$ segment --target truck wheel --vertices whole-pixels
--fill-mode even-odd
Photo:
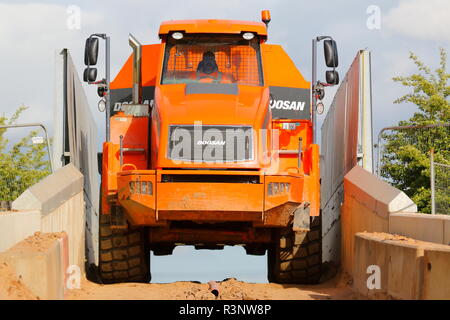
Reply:
[[[111,219],[110,215],[100,215],[99,246],[100,246],[99,263],[99,274],[103,283],[138,282],[149,283],[151,279],[150,270],[150,250],[147,250],[145,232],[145,228],[135,228],[129,227],[125,230],[111,228]]]
[[[294,232],[291,227],[275,231],[277,241],[268,249],[268,278],[269,282],[280,283],[305,284],[314,284],[319,282],[321,274],[322,254],[321,245],[321,228],[320,217],[311,217],[310,231],[306,232]]]

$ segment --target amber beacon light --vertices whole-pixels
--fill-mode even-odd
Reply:
[[[269,10],[263,10],[261,13],[261,18],[262,22],[264,22],[267,27],[270,21],[271,21],[270,12]]]

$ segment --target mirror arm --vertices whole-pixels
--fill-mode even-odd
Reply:
[[[106,85],[106,79],[102,79],[102,80],[92,82],[88,82],[88,84],[99,85]]]

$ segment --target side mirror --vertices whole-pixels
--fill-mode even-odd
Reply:
[[[86,82],[93,82],[96,80],[97,76],[97,70],[98,69],[94,68],[86,67],[83,74],[83,80]]]
[[[334,70],[329,70],[331,71],[326,71],[326,79],[327,83],[331,85],[335,85],[339,84],[339,76],[338,72]]]
[[[99,42],[98,38],[92,37],[86,39],[85,48],[84,62],[86,66],[92,65],[96,65],[97,63]]]
[[[338,67],[338,55],[336,42],[333,40],[324,40],[324,52],[325,60],[327,67],[334,68]]]

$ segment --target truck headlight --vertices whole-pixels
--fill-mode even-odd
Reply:
[[[172,38],[176,40],[179,40],[183,38],[184,36],[182,32],[176,32],[172,33]]]
[[[248,32],[244,32],[246,33],[242,33],[244,34],[242,35],[245,40],[252,40],[254,37],[255,36],[254,33]]]

